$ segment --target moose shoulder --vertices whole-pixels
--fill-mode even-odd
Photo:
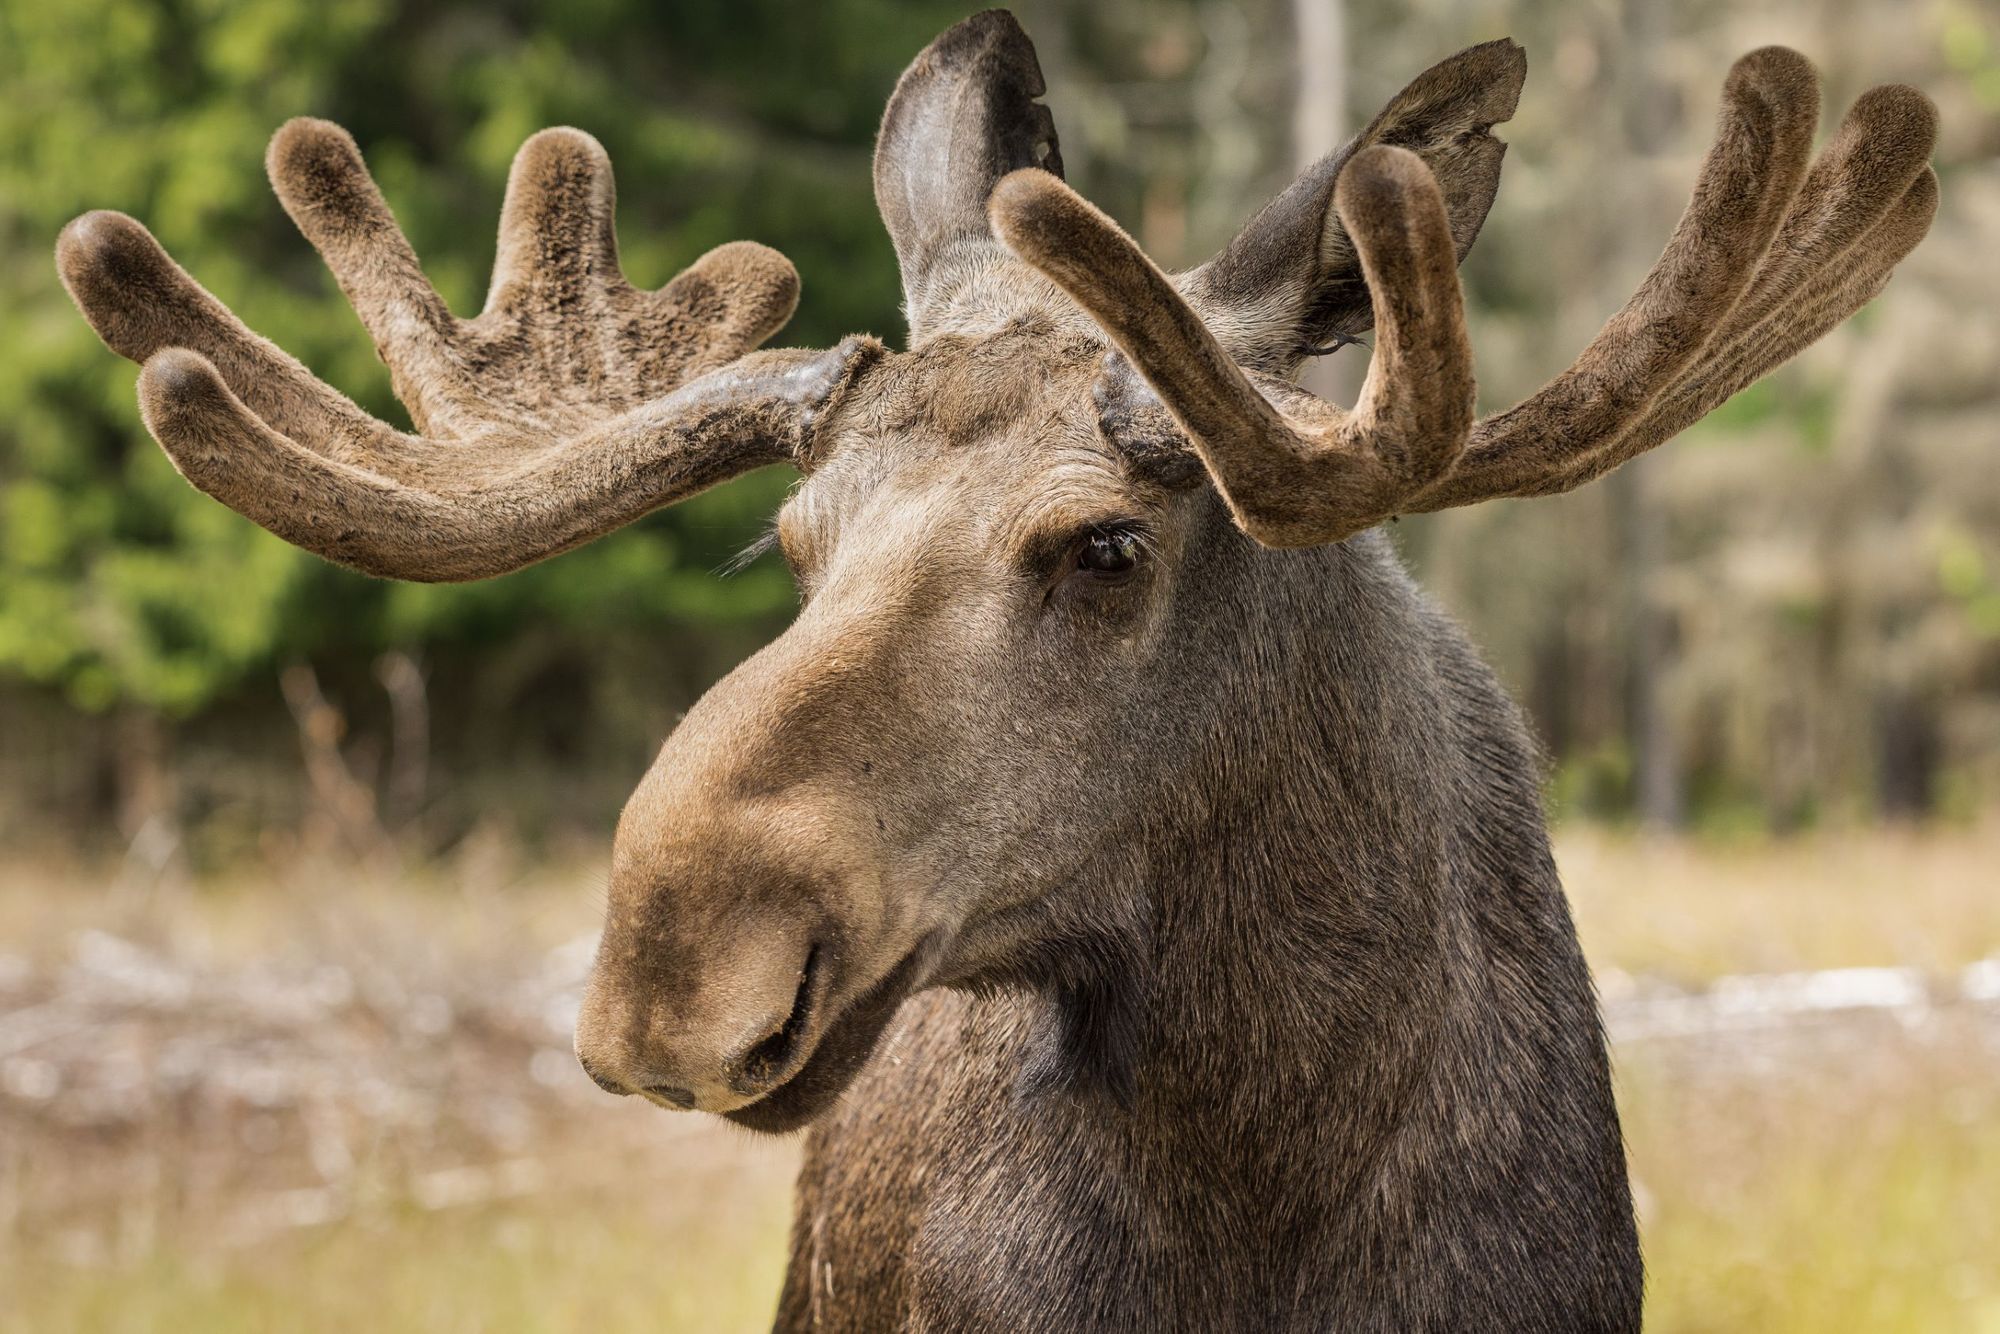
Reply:
[[[751,467],[788,460],[804,473],[777,526],[802,595],[795,625],[715,687],[671,736],[619,821],[607,922],[576,1030],[578,1057],[602,1087],[775,1132],[809,1127],[782,1329],[1633,1330],[1640,1324],[1641,1267],[1598,1013],[1542,827],[1535,754],[1514,708],[1453,627],[1411,585],[1376,526],[1394,515],[1573,488],[1670,437],[1861,307],[1926,231],[1936,203],[1930,104],[1906,87],[1866,93],[1816,158],[1817,79],[1801,56],[1771,47],[1736,64],[1688,211],[1640,290],[1571,366],[1520,406],[1479,419],[1456,266],[1491,206],[1526,60],[1508,41],[1474,47],[1420,75],[1354,141],[1304,174],[1208,265],[1169,276],[1067,185],[1034,51],[1012,17],[993,10],[945,32],[904,74],[882,124],[874,184],[903,272],[910,346],[757,352],[797,301],[791,265],[748,242],[717,249],[658,292],[635,291],[618,272],[609,163],[588,135],[555,129],[528,141],[508,182],[493,289],[482,314],[460,319],[433,292],[346,133],[319,121],[284,126],[267,164],[281,201],[325,257],[378,345],[419,434],[384,426],[234,319],[127,217],[87,214],[59,242],[62,278],[108,345],[138,362],[145,423],[192,483],[293,543],[373,574],[418,580],[485,578],[561,552]],[[1292,384],[1301,361],[1372,326],[1376,343],[1358,403],[1342,409]]]

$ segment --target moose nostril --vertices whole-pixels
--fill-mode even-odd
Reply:
[[[616,1096],[628,1096],[632,1091],[618,1082],[609,1078],[588,1062],[580,1059],[579,1062],[587,1076],[601,1089]]]
[[[695,1096],[692,1091],[680,1087],[662,1084],[647,1087],[646,1092],[682,1109],[692,1109],[695,1104]]]
[[[811,1011],[816,981],[822,957],[820,947],[816,943],[808,951],[791,1008],[779,1027],[750,1048],[735,1062],[737,1073],[732,1082],[739,1092],[759,1093],[787,1070],[792,1062]]]

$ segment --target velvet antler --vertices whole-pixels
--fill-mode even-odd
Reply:
[[[1050,175],[1026,169],[1001,180],[988,205],[995,231],[1014,252],[1052,278],[1104,328],[1186,433],[1244,530],[1270,546],[1303,546],[1338,541],[1394,515],[1570,489],[1662,442],[1813,341],[1868,301],[1929,227],[1938,194],[1927,160],[1935,137],[1935,110],[1916,90],[1890,85],[1864,95],[1810,171],[1807,160],[1818,113],[1817,75],[1801,55],[1768,47],[1738,61],[1725,84],[1719,130],[1685,215],[1645,283],[1570,368],[1514,409],[1474,422],[1474,385],[1449,214],[1430,169],[1413,153],[1383,144],[1362,149],[1343,166],[1335,186],[1334,206],[1359,254],[1378,333],[1368,378],[1352,411],[1330,405],[1273,376],[1245,374],[1169,281],[1116,225]],[[1128,400],[1145,389],[1115,375],[1105,381],[1106,417],[1128,420],[1145,410]]]
[[[853,340],[830,352],[751,352],[788,319],[797,301],[797,275],[781,254],[748,242],[716,248],[656,293],[634,290],[618,270],[610,163],[595,139],[574,129],[545,130],[522,146],[509,177],[491,292],[482,315],[456,319],[430,284],[345,130],[306,118],[283,126],[270,145],[266,166],[283,206],[322,254],[375,343],[420,434],[402,433],[375,419],[240,321],[180,268],[137,221],[113,212],[88,213],[68,226],[57,244],[58,269],[76,304],[111,349],[144,365],[138,392],[146,426],[191,483],[290,542],[370,573],[420,581],[472,579],[505,572],[572,547],[745,470],[792,457],[809,442],[815,415],[877,346]]]

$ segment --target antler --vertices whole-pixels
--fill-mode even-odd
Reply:
[[[1643,285],[1570,368],[1514,409],[1474,422],[1474,384],[1449,220],[1432,174],[1414,154],[1389,146],[1368,147],[1349,161],[1336,183],[1335,206],[1359,252],[1379,331],[1369,373],[1353,411],[1326,404],[1283,380],[1242,372],[1165,277],[1115,224],[1049,175],[1021,170],[1000,181],[989,206],[996,233],[1085,307],[1132,362],[1194,445],[1243,529],[1269,546],[1303,546],[1340,540],[1397,514],[1442,509],[1498,496],[1564,492],[1661,443],[1800,350],[1866,303],[1930,226],[1938,191],[1927,161],[1935,136],[1936,112],[1918,91],[1890,85],[1864,94],[1810,172],[1806,163],[1818,114],[1817,75],[1801,55],[1773,46],[1743,57],[1726,80],[1717,136],[1680,225]],[[1112,401],[1144,391],[1114,375],[1100,388]],[[1116,400],[1105,409],[1127,419],[1144,409]]]
[[[273,136],[266,167],[283,206],[325,259],[375,343],[420,434],[402,433],[377,420],[248,328],[176,264],[136,220],[102,211],[74,220],[57,243],[58,268],[74,301],[111,349],[144,365],[138,392],[146,426],[192,484],[290,542],[373,574],[423,581],[474,579],[504,572],[567,549],[748,469],[794,456],[808,444],[815,416],[880,347],[853,339],[831,352],[750,352],[788,319],[797,302],[797,274],[777,252],[743,241],[712,250],[656,293],[632,289],[618,269],[610,162],[594,138],[573,129],[544,130],[522,146],[509,177],[490,298],[478,318],[456,319],[429,283],[346,131],[324,121],[295,119]]]

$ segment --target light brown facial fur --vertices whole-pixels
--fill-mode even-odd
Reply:
[[[606,934],[578,1033],[578,1052],[599,1081],[774,1129],[805,1120],[842,1084],[904,993],[930,982],[969,979],[1010,962],[1052,885],[1104,855],[1103,843],[1128,833],[1130,721],[1127,712],[1147,700],[1173,598],[1174,558],[1190,540],[1187,500],[1138,472],[1100,434],[1092,394],[1105,346],[1025,319],[982,340],[948,335],[872,367],[829,428],[841,443],[807,477],[779,517],[776,531],[800,583],[804,607],[788,633],[716,686],[670,738],[621,820]],[[1096,534],[1129,534],[1145,551],[1124,576],[1079,567],[1079,552]],[[748,1064],[745,1052],[790,1022],[793,1030]]]

